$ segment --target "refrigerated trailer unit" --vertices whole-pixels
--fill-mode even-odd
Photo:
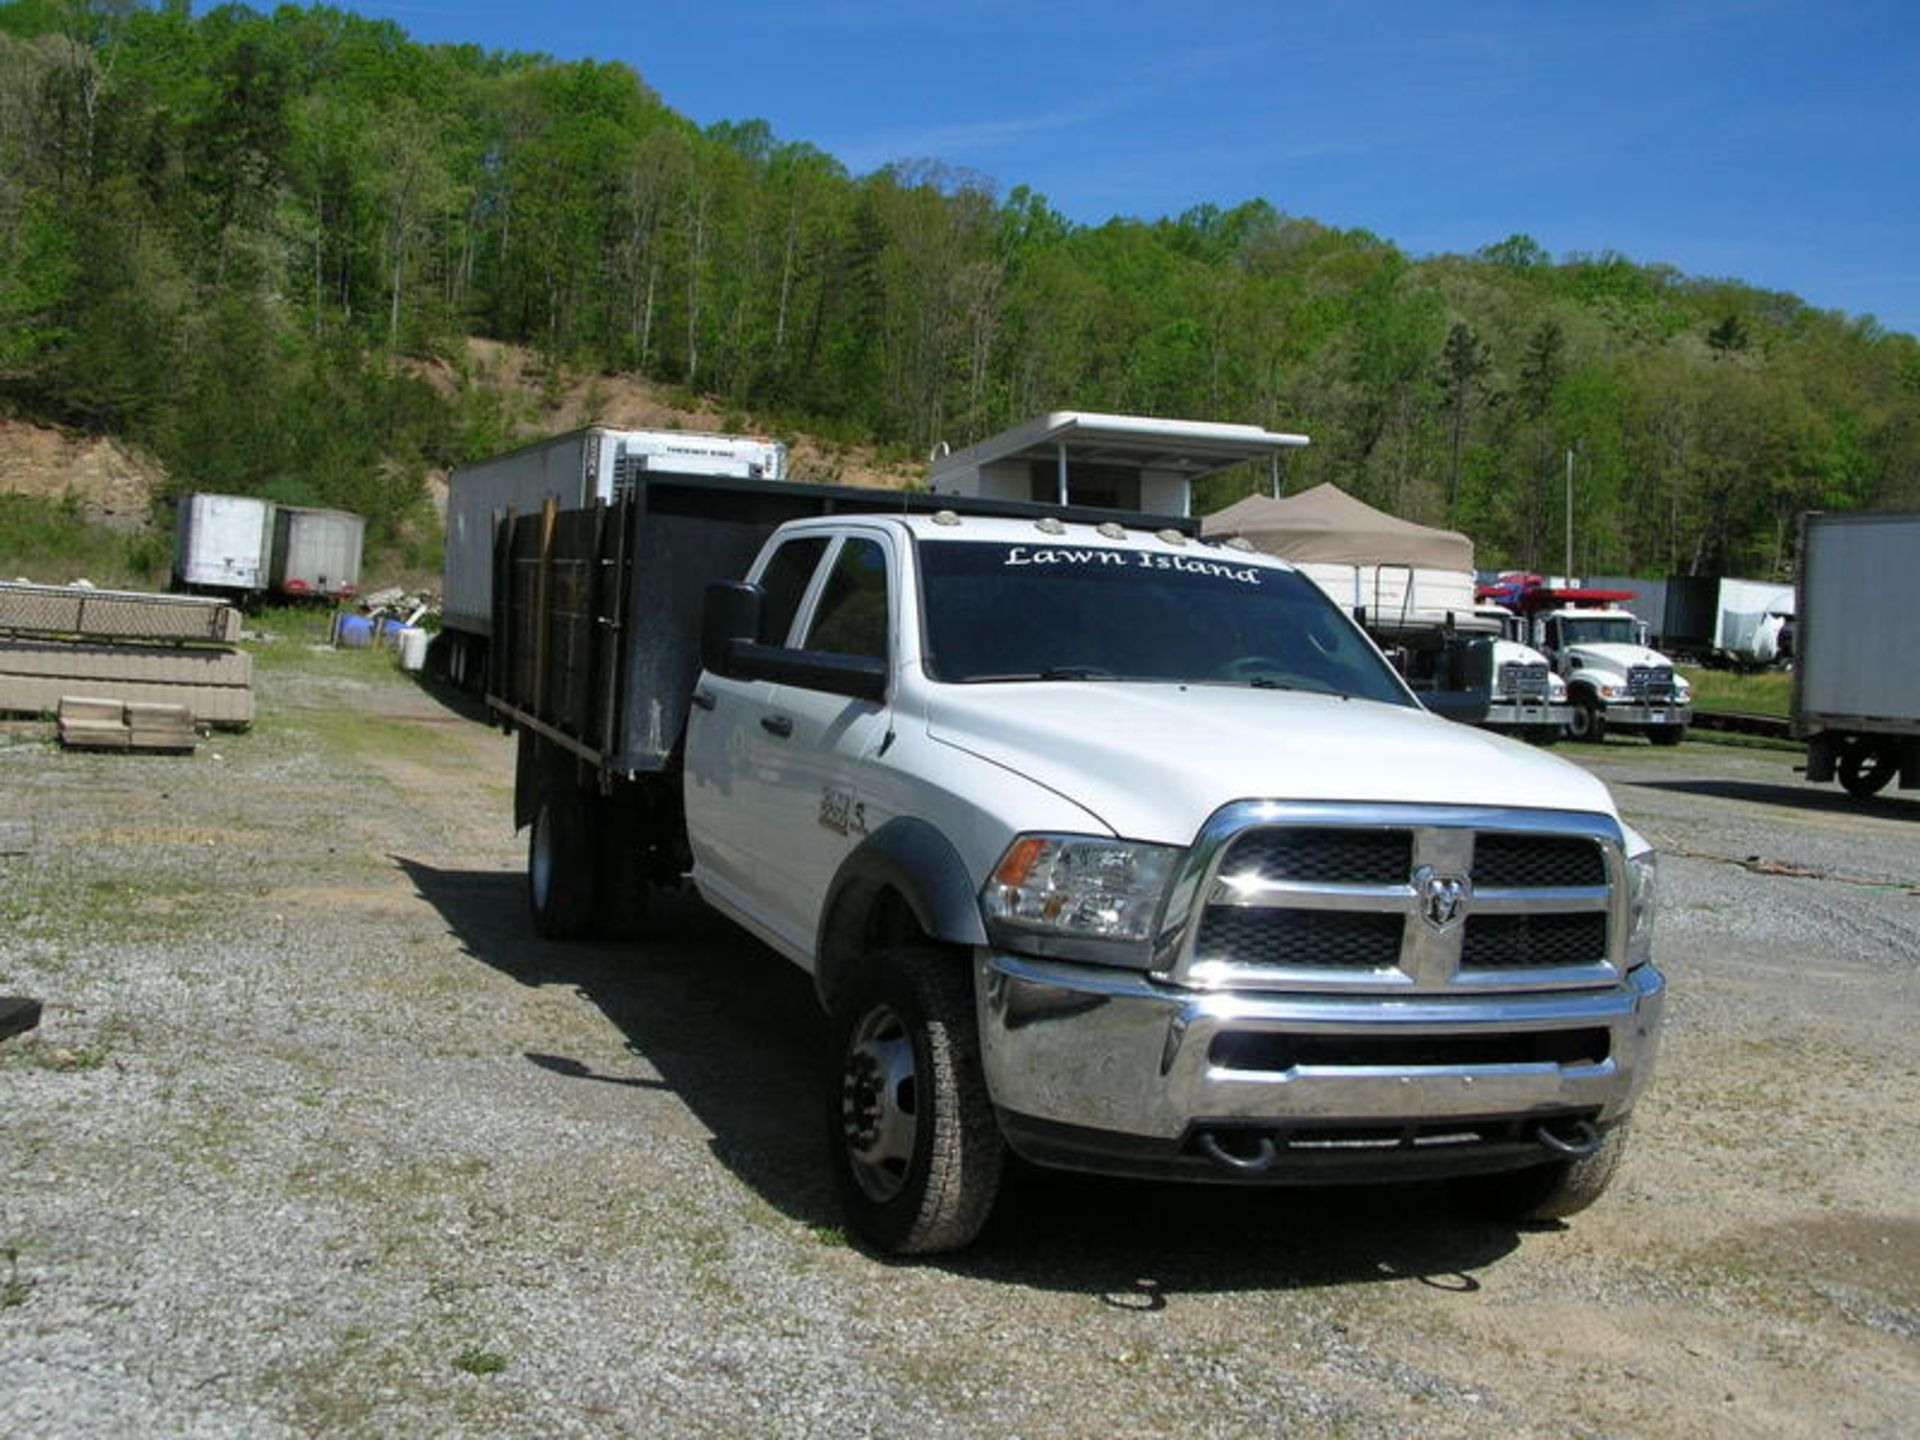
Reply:
[[[446,518],[442,626],[439,661],[458,683],[477,682],[492,634],[494,537],[497,523],[508,514],[526,515],[538,512],[549,497],[568,510],[610,501],[632,489],[638,480],[655,473],[740,480],[785,480],[787,473],[787,446],[762,438],[663,430],[629,430],[592,426],[543,440],[504,454],[455,468],[450,478]]]

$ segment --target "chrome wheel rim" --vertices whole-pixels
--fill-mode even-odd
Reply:
[[[914,1156],[919,1106],[917,1077],[912,1039],[904,1022],[890,1006],[878,1004],[864,1014],[849,1040],[843,1067],[841,1112],[844,1143],[851,1173],[865,1196],[879,1204],[893,1199],[904,1187]]]

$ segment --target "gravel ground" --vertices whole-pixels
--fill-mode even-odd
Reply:
[[[1239,1193],[1024,1175],[975,1250],[937,1263],[889,1264],[845,1243],[816,1141],[824,1036],[804,978],[688,900],[646,944],[554,947],[531,937],[510,818],[511,742],[366,654],[335,655],[286,641],[261,653],[259,725],[182,757],[65,754],[35,724],[0,729],[0,990],[45,1000],[41,1031],[0,1045],[0,1436],[581,1435],[1908,1435],[1920,1428],[1920,1010],[1920,796],[1859,803],[1795,777],[1791,753],[1710,745],[1566,747],[1613,784],[1627,815],[1665,851],[1659,954],[1674,983],[1664,1057],[1621,1179],[1600,1206],[1567,1224],[1515,1230],[1457,1212],[1441,1188]]]

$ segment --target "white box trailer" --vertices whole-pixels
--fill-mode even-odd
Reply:
[[[274,545],[276,505],[271,501],[255,497],[197,492],[183,497],[178,507],[173,574],[178,589],[244,597],[266,590]]]
[[[1810,514],[1802,519],[1793,656],[1792,723],[1794,736],[1807,741],[1807,779],[1818,782],[1837,778],[1851,794],[1866,798],[1898,776],[1900,789],[1920,789],[1920,659],[1916,655],[1912,607],[1899,596],[1902,582],[1920,570],[1920,513]]]
[[[308,507],[280,506],[275,519],[274,551],[270,574],[270,588],[275,592],[295,599],[318,598],[335,600],[352,597],[358,590],[364,544],[365,518],[352,512]]]
[[[596,500],[608,502],[632,487],[637,477],[657,473],[740,479],[784,480],[787,476],[787,446],[762,438],[666,430],[628,430],[594,426],[542,440],[508,453],[455,468],[449,480],[444,560],[442,625],[444,661],[455,680],[463,681],[483,657],[492,628],[494,528],[509,513],[524,515],[536,512],[551,495],[563,509],[583,508]]]

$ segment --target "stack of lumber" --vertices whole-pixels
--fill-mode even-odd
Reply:
[[[240,631],[240,612],[222,600],[0,581],[0,712],[40,715],[57,711],[66,697],[91,697],[115,700],[128,706],[184,707],[192,721],[243,729],[254,720],[251,656],[230,646]]]
[[[60,743],[69,748],[189,752],[198,745],[193,714],[186,706],[174,704],[126,703],[116,699],[70,696],[61,699],[57,716]]]
[[[123,640],[230,643],[240,638],[240,613],[225,601],[199,597],[97,589],[87,585],[53,586],[16,581],[0,583],[0,632],[47,636],[79,635],[101,640]]]

